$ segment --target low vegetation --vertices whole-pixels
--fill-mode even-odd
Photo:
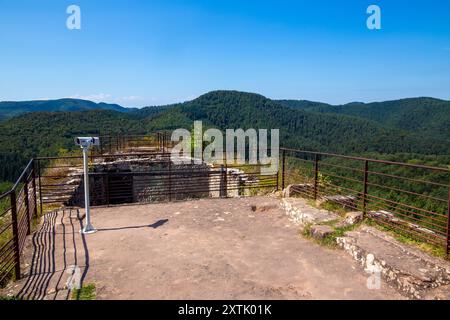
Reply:
[[[440,258],[445,259],[450,261],[450,256],[447,255],[444,248],[441,246],[437,246],[420,240],[416,238],[414,238],[410,235],[404,232],[394,229],[388,227],[380,224],[375,221],[370,219],[366,219],[364,223],[369,226],[371,226],[389,234],[398,241],[402,243],[406,244],[421,250],[433,256]]]
[[[334,229],[333,233],[323,238],[319,239],[313,238],[311,235],[311,229],[312,225],[310,224],[304,227],[301,233],[304,237],[311,239],[320,244],[326,246],[330,248],[337,248],[337,243],[336,239],[345,235],[346,232],[354,230],[362,224],[356,224],[343,227],[336,226],[337,221],[332,221],[327,223],[323,223],[323,225],[328,225]]]
[[[96,285],[91,283],[83,286],[79,289],[73,289],[72,294],[71,296],[72,300],[95,300],[96,298]]]

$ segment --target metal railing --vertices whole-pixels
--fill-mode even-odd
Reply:
[[[339,206],[344,209],[362,211],[366,217],[377,222],[385,227],[419,240],[443,247],[448,255],[450,248],[450,170],[445,168],[347,156],[318,152],[314,152],[283,148],[281,161],[282,169],[282,189],[291,184],[292,192],[304,197]]]
[[[289,185],[294,192],[301,196],[340,206],[345,209],[363,211],[366,217],[382,225],[420,240],[444,247],[448,255],[450,244],[450,169],[323,153],[281,148],[281,168],[274,175],[264,176],[260,174],[261,165],[214,165],[198,164],[175,165],[170,159],[170,143],[167,132],[148,136],[123,136],[110,139],[103,137],[103,154],[93,153],[90,158],[91,205],[98,206],[131,203],[144,203],[210,197],[250,196],[259,192],[283,189]],[[82,206],[83,181],[81,156],[41,157],[30,161],[10,191],[0,195],[0,285],[12,277],[18,280],[21,276],[21,256],[27,236],[32,232],[33,222],[44,212],[60,206]],[[135,170],[122,170],[127,163],[148,168]]]
[[[168,131],[161,131],[152,134],[140,135],[103,135],[99,136],[101,143],[99,148],[92,151],[93,154],[101,155],[108,154],[112,154],[120,152],[137,152],[164,151],[169,149],[172,144]]]
[[[70,157],[38,158],[30,160],[12,188],[0,196],[0,287],[12,278],[21,279],[21,255],[24,249],[27,237],[32,231],[33,226],[46,207],[50,209],[52,204],[63,204],[62,198],[73,190],[64,180],[56,181],[62,178],[60,173],[51,170],[57,160],[66,161],[71,158],[76,159],[80,157]],[[124,150],[134,152],[145,147],[149,150],[164,151],[170,147],[168,132],[157,132],[150,135],[136,135],[102,136],[104,143],[100,153],[110,153],[119,152]],[[46,195],[49,189],[57,190],[61,196],[56,199],[47,199]],[[45,176],[49,170],[58,177],[51,182],[53,178]],[[71,166],[67,163],[59,168],[64,171],[62,168]],[[91,157],[96,157],[94,152]]]
[[[38,218],[38,207],[36,181],[35,161],[31,160],[28,164],[15,184],[9,191],[0,196],[0,284],[4,283],[12,276],[19,280],[21,276],[21,261],[20,257],[25,245],[26,237],[31,234],[33,221]]]
[[[171,161],[170,153],[156,151],[149,153],[134,153],[103,155],[94,155],[90,157],[90,201],[92,206],[111,205],[129,203],[144,203],[199,198],[235,196],[246,196],[262,190],[278,189],[279,174],[264,175],[260,174],[262,164],[249,165],[228,164],[220,165],[211,165],[191,158],[188,163],[176,164]],[[65,157],[44,157],[36,159],[37,164],[46,163],[45,170],[40,173],[39,192],[40,202],[46,206],[59,205],[84,206],[83,189],[82,157],[75,156]]]

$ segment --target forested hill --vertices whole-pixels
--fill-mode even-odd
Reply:
[[[107,110],[113,110],[121,112],[128,112],[133,110],[115,104],[99,103],[95,103],[91,101],[78,99],[74,99],[66,98],[68,99],[48,100],[25,101],[19,102],[7,102],[9,101],[0,102],[0,120],[14,117],[22,114],[31,112],[48,111],[52,112],[61,111],[71,111],[94,110],[98,109]]]
[[[221,128],[251,128],[280,129],[280,138],[282,146],[347,154],[377,153],[390,154],[402,153],[428,155],[450,155],[450,140],[436,138],[416,134],[385,126],[370,120],[337,114],[316,113],[285,106],[260,95],[233,91],[216,91],[204,95],[192,101],[163,107],[150,107],[125,113],[108,110],[98,110],[79,112],[41,112],[19,116],[0,123],[0,180],[14,180],[29,158],[36,155],[57,155],[61,150],[74,148],[73,137],[84,134],[144,134],[163,129],[191,128],[194,120],[203,120],[205,125]]]
[[[176,110],[183,113],[190,119],[202,120],[220,128],[280,128],[280,138],[283,145],[302,148],[343,153],[359,153],[369,151],[385,153],[407,152],[429,154],[450,154],[450,144],[431,138],[426,139],[397,129],[386,128],[374,122],[341,115],[312,113],[301,110],[292,110],[260,95],[231,91],[216,91],[202,96],[192,101],[174,106],[169,110]]]
[[[366,104],[357,102],[348,104],[335,106],[327,104],[300,100],[278,100],[279,103],[291,108],[320,113],[330,113],[354,116],[375,121],[385,126],[401,129],[429,136],[445,139],[450,139],[450,101],[441,100],[432,98],[412,98],[408,99],[370,103]]]

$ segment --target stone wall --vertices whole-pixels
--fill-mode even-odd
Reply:
[[[239,197],[251,194],[249,186],[256,184],[257,180],[251,179],[241,169],[214,167],[207,164],[175,164],[167,158],[152,157],[137,159],[119,159],[112,161],[99,162],[94,165],[93,172],[90,176],[91,205],[101,205],[127,203],[150,202],[190,199],[195,198]],[[75,206],[84,206],[84,194],[82,180],[79,187],[74,193],[73,197],[68,201],[68,205]]]

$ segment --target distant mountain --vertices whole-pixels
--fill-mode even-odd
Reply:
[[[132,110],[116,104],[98,103],[86,100],[65,98],[67,99],[49,100],[23,101],[24,102],[7,102],[9,101],[0,102],[0,120],[14,117],[24,113],[45,111],[49,112],[64,111],[70,111],[103,110],[113,110],[121,112],[128,112]]]
[[[295,106],[269,99],[257,94],[234,91],[214,91],[201,96],[194,100],[178,104],[156,107],[150,107],[123,112],[111,110],[94,110],[71,112],[39,112],[21,115],[0,123],[0,180],[14,180],[29,158],[36,155],[58,155],[63,149],[74,149],[73,136],[84,134],[104,135],[109,134],[147,134],[158,130],[182,128],[191,129],[194,120],[202,120],[205,127],[230,128],[280,129],[280,142],[282,146],[310,150],[331,152],[356,155],[369,153],[386,155],[402,153],[434,156],[439,155],[450,155],[450,138],[435,138],[435,137],[382,125],[380,121],[376,121],[334,112],[323,112],[314,108],[322,108],[303,101]],[[326,109],[334,106],[321,106]]]
[[[411,98],[384,102],[366,103],[356,102],[344,105],[339,105],[335,106],[321,103],[299,100],[279,100],[277,102],[291,108],[312,112],[321,113],[331,113],[359,117],[375,121],[383,125],[416,133],[443,139],[450,139],[450,101],[441,100],[432,98]]]
[[[419,135],[394,128],[386,127],[373,121],[339,114],[322,114],[293,109],[257,94],[232,91],[215,91],[204,95],[192,101],[174,106],[167,111],[177,110],[192,120],[202,120],[207,123],[222,129],[231,128],[280,128],[280,140],[283,145],[305,149],[344,153],[354,153],[371,152],[390,153],[403,152],[429,154],[450,154],[450,139],[442,140]]]

